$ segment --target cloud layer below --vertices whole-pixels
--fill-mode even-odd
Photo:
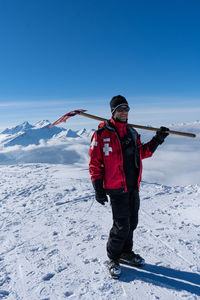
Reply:
[[[159,147],[151,158],[143,160],[143,180],[145,181],[167,185],[183,185],[200,184],[200,129],[200,123],[196,122],[191,125],[177,125],[171,129],[194,132],[198,135],[195,139],[170,135],[163,144]],[[89,160],[88,153],[90,141],[90,137],[82,137],[78,138],[67,138],[60,140],[53,138],[51,140],[45,141],[41,139],[39,145],[20,146],[4,147],[0,150],[0,164],[11,164],[34,163],[45,163],[77,165],[88,168],[88,164]],[[141,133],[143,142],[146,142],[151,139],[154,133],[143,131]]]

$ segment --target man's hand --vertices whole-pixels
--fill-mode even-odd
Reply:
[[[96,201],[103,205],[105,205],[105,202],[108,202],[108,200],[105,190],[103,188],[103,180],[101,179],[99,179],[92,182],[92,183],[95,190],[95,197]]]
[[[104,204],[109,201],[108,200],[106,193],[104,191],[100,192],[95,191],[95,197],[96,201],[103,205],[106,205]]]
[[[160,144],[162,144],[167,136],[170,134],[165,132],[170,130],[169,129],[169,128],[162,126],[161,126],[159,130],[156,132],[156,136],[155,137],[159,143]]]

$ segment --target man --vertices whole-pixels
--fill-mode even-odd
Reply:
[[[127,124],[128,118],[128,113],[130,109],[127,100],[122,96],[118,95],[111,99],[110,104],[112,116],[110,120],[103,123],[99,124],[99,128],[93,135],[89,152],[90,158],[89,168],[93,185],[95,192],[95,197],[98,202],[103,205],[108,201],[107,196],[109,194],[112,209],[113,219],[113,225],[110,231],[109,238],[107,244],[107,254],[109,259],[108,266],[110,274],[114,278],[119,278],[121,272],[120,263],[127,262],[137,266],[144,266],[144,260],[140,255],[133,252],[133,233],[137,226],[138,222],[138,212],[140,204],[139,191],[139,187],[141,179],[142,169],[142,159],[151,157],[159,144],[162,144],[167,135],[168,128],[161,127],[151,141],[145,144],[141,144],[140,135],[131,127]]]

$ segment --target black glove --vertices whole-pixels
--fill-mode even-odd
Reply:
[[[105,205],[105,202],[108,202],[108,199],[106,194],[104,190],[103,193],[102,193],[95,191],[95,197],[96,201],[103,205]]]
[[[96,201],[103,205],[105,205],[105,202],[108,202],[108,200],[105,190],[103,188],[103,181],[100,179],[93,181],[92,183],[95,190],[95,197]]]
[[[163,126],[161,126],[159,130],[156,132],[156,136],[155,137],[159,144],[162,144],[167,136],[170,134],[165,132],[170,130],[168,129],[170,128],[167,128]]]

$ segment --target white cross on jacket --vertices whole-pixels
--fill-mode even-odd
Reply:
[[[111,146],[110,148],[108,143],[105,143],[104,146],[103,151],[105,152],[105,156],[109,156],[109,151],[112,152],[112,148]]]

